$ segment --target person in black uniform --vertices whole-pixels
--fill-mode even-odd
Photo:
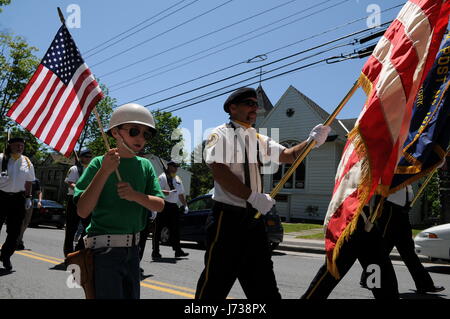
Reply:
[[[83,219],[77,213],[77,208],[73,200],[74,189],[76,183],[83,173],[84,168],[88,166],[92,158],[92,154],[89,149],[85,149],[80,151],[79,158],[81,160],[69,169],[65,182],[68,186],[66,213],[66,217],[65,236],[63,249],[64,251],[64,256],[66,256],[70,253],[74,252],[74,239],[80,223],[85,230],[90,222],[90,217]],[[75,247],[75,251],[84,248],[83,236],[85,232],[84,230]]]
[[[30,160],[26,156],[22,155],[25,147],[25,139],[18,137],[8,139],[8,145],[4,154],[0,154],[0,165],[1,169],[0,182],[0,202],[2,206],[0,212],[0,220],[2,224],[6,221],[7,229],[7,237],[1,249],[0,259],[5,269],[10,272],[13,268],[10,259],[17,247],[17,242],[25,215],[25,210],[30,208],[32,205],[31,197],[32,183],[35,179],[34,167]]]
[[[401,189],[387,198],[383,205],[383,212],[376,222],[376,226],[381,230],[386,255],[389,256],[394,246],[396,247],[404,263],[407,267],[414,281],[418,293],[436,292],[443,291],[445,288],[441,286],[435,286],[431,277],[420,261],[416,253],[412,233],[412,229],[409,218],[410,203],[413,198],[413,192],[410,184],[405,188]],[[367,289],[367,278],[368,272],[364,269],[361,275],[360,285]]]
[[[214,180],[213,211],[207,225],[207,246],[205,256],[205,267],[198,281],[195,299],[224,300],[227,296],[234,283],[238,279],[248,299],[282,299],[277,286],[263,218],[255,219],[255,215],[258,211],[263,215],[270,211],[275,202],[268,194],[263,194],[261,172],[273,164],[277,167],[280,162],[292,163],[310,139],[314,139],[318,146],[324,143],[330,130],[328,126],[318,125],[313,129],[308,140],[288,149],[275,142],[266,136],[258,134],[252,126],[255,122],[258,105],[257,92],[252,88],[241,88],[231,94],[224,103],[224,109],[230,116],[230,123],[219,126],[213,130],[206,143],[205,160],[212,171]],[[264,163],[264,168],[260,167]]]
[[[155,221],[155,228],[152,242],[153,246],[152,259],[156,260],[162,257],[159,250],[159,244],[161,237],[162,227],[167,226],[169,230],[169,239],[176,258],[189,256],[190,255],[182,250],[180,242],[180,225],[179,227],[180,209],[177,203],[181,202],[183,206],[183,213],[188,214],[188,208],[184,194],[185,193],[183,184],[180,178],[176,174],[179,166],[176,162],[171,160],[167,164],[167,170],[159,176],[159,181],[161,189],[165,196],[164,200],[165,202],[164,210],[160,213],[157,214]]]
[[[365,216],[369,216],[369,209],[366,205],[358,218],[356,229],[340,249],[339,257],[336,262],[341,277],[337,279],[327,270],[327,259],[315,276],[312,281],[306,292],[302,295],[301,299],[326,299],[358,259],[364,269],[368,269],[368,265],[377,265],[379,282],[375,281],[370,289],[376,299],[399,299],[398,287],[393,266],[388,256],[386,256],[382,241],[380,228],[376,227],[367,227],[370,223]]]

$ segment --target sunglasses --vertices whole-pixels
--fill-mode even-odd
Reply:
[[[141,130],[138,128],[133,127],[131,128],[119,128],[127,131],[130,137],[135,137],[140,135],[141,134]],[[152,133],[144,130],[143,133],[143,135],[146,140],[150,140],[152,137]]]
[[[251,107],[254,106],[258,107],[258,102],[253,100],[242,100],[244,101],[240,101],[239,104],[244,104]]]

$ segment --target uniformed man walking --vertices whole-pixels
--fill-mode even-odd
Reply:
[[[25,145],[24,139],[19,137],[8,139],[8,145],[5,153],[0,155],[0,165],[1,169],[0,184],[0,202],[2,206],[0,213],[0,221],[4,222],[6,219],[7,231],[7,236],[1,250],[0,258],[6,271],[12,271],[12,265],[10,259],[17,247],[17,242],[21,229],[25,214],[25,210],[30,208],[32,204],[31,198],[32,187],[32,183],[35,179],[35,174],[33,165],[27,156],[22,155]]]
[[[25,216],[22,224],[20,233],[18,239],[17,250],[24,250],[25,248],[23,240],[23,236],[26,229],[27,229],[30,222],[32,218],[33,212],[33,206],[32,204],[30,208],[26,210]],[[36,180],[32,182],[32,189],[31,196],[32,194],[31,200],[36,199],[37,199],[37,207],[39,210],[42,206],[42,192],[40,182],[37,178]]]
[[[169,161],[167,164],[167,172],[163,173],[158,177],[162,192],[165,196],[164,200],[165,202],[164,210],[156,216],[155,223],[155,233],[152,239],[153,246],[152,259],[156,260],[162,257],[159,250],[159,243],[161,236],[161,231],[163,226],[167,226],[169,230],[170,240],[176,258],[181,257],[185,257],[190,255],[181,249],[180,240],[180,233],[179,220],[180,210],[177,203],[180,202],[183,206],[183,213],[188,213],[188,208],[185,196],[184,186],[180,178],[176,175],[179,165],[173,161]]]
[[[90,222],[90,216],[85,219],[80,218],[77,213],[77,209],[73,199],[74,190],[76,183],[81,176],[84,170],[89,164],[92,158],[92,152],[88,149],[82,149],[79,155],[80,162],[70,167],[65,182],[68,186],[66,213],[66,221],[64,245],[64,256],[66,256],[74,251],[74,239],[76,233],[80,223],[81,222],[84,229],[86,229]],[[75,249],[76,251],[85,247],[82,239],[85,233],[84,231]]]
[[[278,163],[292,163],[310,139],[317,141],[317,147],[324,143],[330,131],[329,127],[318,125],[311,132],[308,140],[288,149],[275,142],[266,136],[258,134],[252,126],[255,122],[258,103],[256,91],[252,88],[240,88],[229,96],[224,104],[224,109],[229,115],[231,121],[214,129],[206,144],[205,159],[211,170],[214,177],[213,212],[207,228],[207,248],[205,256],[205,267],[197,283],[196,299],[218,299],[222,300],[226,298],[236,279],[238,279],[248,299],[262,298],[273,299],[281,299],[276,282],[269,248],[263,218],[255,219],[254,215],[258,211],[263,215],[270,211],[275,202],[268,194],[262,192],[261,164],[272,160]]]

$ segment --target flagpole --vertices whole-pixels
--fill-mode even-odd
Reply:
[[[110,151],[110,145],[106,134],[104,131],[99,114],[96,108],[96,106],[94,106],[93,111],[95,115],[98,125],[100,129],[103,140],[108,151]],[[64,26],[65,24],[65,18],[60,7],[57,7],[58,14],[61,22]],[[115,171],[118,180],[121,182],[122,180],[121,176],[117,168]]]
[[[270,193],[270,197],[274,198],[282,188],[287,181],[300,164],[306,157],[315,145],[317,143],[312,139],[306,146],[303,150],[298,156],[289,169]],[[356,81],[346,95],[339,104],[333,112],[322,125],[327,126],[331,124],[345,105],[347,104],[350,99],[354,94],[359,87],[360,86],[359,81]],[[262,215],[258,211],[253,218],[257,219]]]

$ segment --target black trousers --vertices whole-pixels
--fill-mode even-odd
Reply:
[[[84,248],[83,238],[86,233],[85,230],[90,223],[90,217],[84,219],[80,217],[77,213],[77,208],[73,200],[73,196],[69,195],[67,198],[66,217],[65,235],[64,244],[64,256],[66,256],[70,253]],[[80,220],[84,229],[84,230],[74,250],[73,244],[76,232],[77,232]]]
[[[205,256],[205,267],[198,281],[196,293],[196,299],[213,300],[225,300],[234,283],[238,279],[248,299],[272,299],[277,300],[282,299],[277,286],[263,218],[254,219],[255,210],[237,207],[215,202],[213,212],[207,225],[207,246]]]
[[[170,243],[174,251],[178,251],[181,250],[180,240],[180,236],[179,215],[180,215],[179,208],[177,204],[165,201],[165,205],[163,211],[157,214],[155,221],[155,232],[152,239],[153,251],[155,253],[159,253],[159,249],[161,236],[161,231],[164,226],[168,227],[170,234]]]
[[[376,224],[382,233],[383,243],[386,250],[385,253],[389,256],[394,246],[396,247],[404,263],[407,267],[415,283],[416,289],[426,289],[434,286],[434,283],[431,277],[422,264],[419,258],[415,252],[415,248],[412,233],[412,228],[409,219],[409,208],[400,206],[390,202],[386,201],[384,202],[382,215],[377,220]],[[366,281],[367,274],[364,270],[361,276],[361,281]]]
[[[357,258],[365,270],[370,265],[375,265],[379,266],[380,274],[380,287],[372,288],[371,291],[376,299],[399,299],[398,287],[393,266],[389,258],[385,253],[382,241],[380,229],[373,227],[370,233],[364,230],[364,223],[361,216],[359,218],[357,228],[345,244],[341,248],[337,264],[340,274],[340,279],[335,279],[327,269],[327,262],[320,268],[307,290],[301,298],[304,299],[326,299],[340,281],[350,269]]]
[[[1,221],[0,230],[4,222],[6,222],[6,228],[7,236],[5,241],[1,249],[1,256],[4,258],[9,258],[13,255],[15,250],[16,250],[18,237],[19,237],[23,220],[25,216],[25,200],[23,192],[13,194],[9,194],[2,191],[0,191],[0,203],[1,207],[0,212],[0,223]]]

